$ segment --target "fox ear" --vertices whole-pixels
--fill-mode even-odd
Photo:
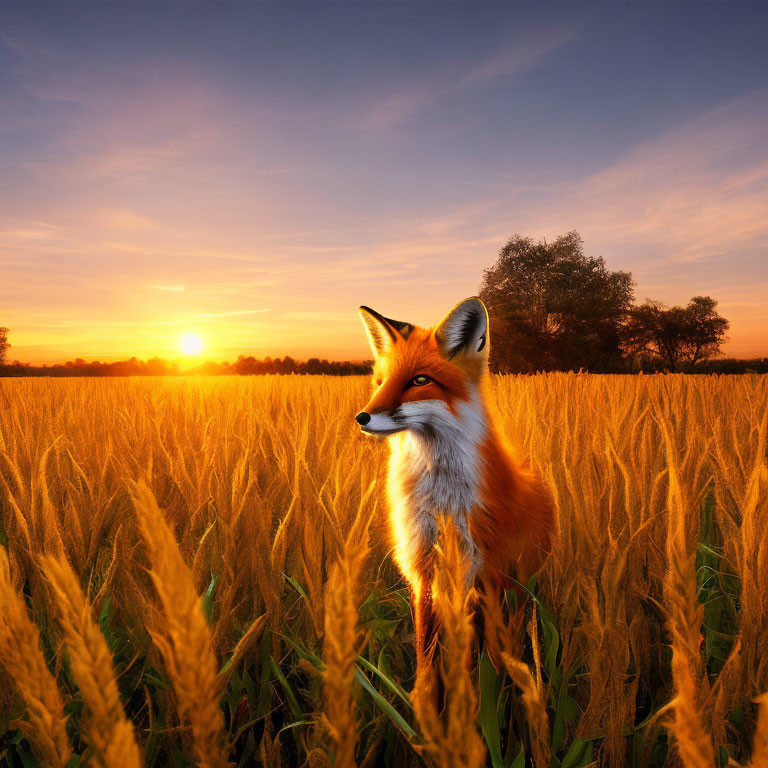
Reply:
[[[411,324],[386,318],[368,307],[362,305],[359,310],[372,351],[376,357],[383,355],[400,339],[407,339],[415,327]]]
[[[474,296],[457,304],[443,319],[435,330],[435,337],[441,352],[443,356],[450,359],[460,354],[471,360],[483,360],[487,358],[488,350],[488,316],[486,308],[482,301]]]

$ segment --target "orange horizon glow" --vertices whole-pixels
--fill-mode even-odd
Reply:
[[[30,334],[29,341],[38,342],[24,346],[22,355],[18,353],[17,336],[11,328],[8,360],[34,365],[63,363],[78,358],[90,361],[111,362],[133,358],[147,360],[156,357],[171,361],[179,360],[183,366],[194,365],[199,361],[232,362],[242,355],[260,358],[290,356],[297,360],[306,360],[313,357],[356,362],[370,359],[371,355],[356,313],[353,312],[347,323],[342,317],[335,320],[332,327],[338,329],[330,338],[319,339],[314,345],[308,333],[303,345],[289,343],[284,346],[275,344],[260,345],[253,342],[271,334],[271,329],[265,324],[259,331],[249,327],[246,334],[240,326],[208,327],[203,338],[196,334],[180,334],[177,328],[185,326],[183,322],[167,325],[155,334],[151,332],[159,327],[148,323],[146,328],[137,327],[141,340],[121,334],[107,343],[77,345],[76,341],[54,346]],[[752,332],[740,326],[731,313],[732,329],[729,335],[738,334],[740,343],[728,342],[723,345],[721,357],[760,358],[768,356],[768,348],[762,328]],[[423,319],[422,325],[432,324],[446,310],[442,308],[430,318]],[[232,343],[239,333],[242,337],[242,347]],[[359,334],[362,338],[357,341],[354,337]],[[86,334],[77,338],[87,339]]]

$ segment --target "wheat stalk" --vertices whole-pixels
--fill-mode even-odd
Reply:
[[[280,752],[279,736],[272,736],[272,728],[270,718],[266,718],[264,731],[259,749],[259,753],[261,760],[262,768],[281,768],[282,764]]]
[[[16,721],[12,725],[22,730],[42,762],[52,768],[64,768],[73,754],[66,731],[66,718],[64,712],[64,704],[54,678],[47,667],[40,645],[40,635],[37,627],[28,615],[24,601],[14,589],[10,573],[8,558],[4,548],[0,546],[0,662],[14,681],[15,686],[26,704],[27,721]]]
[[[337,559],[331,568],[324,599],[325,609],[323,655],[325,666],[323,673],[324,705],[322,721],[335,746],[334,767],[351,768],[355,765],[355,752],[358,736],[358,721],[355,713],[354,692],[355,661],[359,653],[360,635],[358,628],[358,611],[362,593],[363,568],[369,552],[368,529],[371,517],[363,502],[360,506],[357,517]]]
[[[676,447],[673,443],[666,420],[662,415],[661,426],[665,441],[669,468],[667,548],[668,567],[664,582],[664,591],[669,613],[667,624],[672,651],[671,670],[676,693],[672,703],[673,716],[668,726],[676,738],[681,761],[686,768],[708,768],[714,764],[714,751],[711,738],[704,725],[704,714],[701,707],[705,682],[699,650],[700,629],[703,616],[703,607],[698,601],[696,589],[695,552],[696,539],[691,530],[691,510],[696,508],[690,490],[681,486]]]
[[[72,674],[84,698],[88,711],[86,722],[86,738],[105,768],[138,768],[142,763],[131,723],[126,719],[121,703],[110,652],[99,628],[93,620],[91,607],[82,592],[77,578],[68,562],[61,555],[48,555],[40,557],[40,564],[51,591],[50,606],[61,627],[69,657]]]
[[[182,559],[178,546],[149,488],[141,482],[133,486],[133,496],[141,535],[149,557],[150,573],[161,608],[155,613],[151,629],[152,638],[162,655],[175,692],[180,718],[191,727],[197,760],[202,768],[221,768],[228,764],[224,745],[224,723],[219,703],[220,687],[217,680],[217,665],[212,648],[211,635],[203,613],[200,599],[194,588],[191,572]]]
[[[537,618],[534,603],[534,613],[530,631],[534,652],[534,658],[537,672],[535,676],[528,665],[520,657],[520,648],[517,639],[518,630],[515,624],[520,624],[523,618],[522,609],[512,615],[508,624],[504,620],[500,596],[491,582],[485,582],[480,603],[483,612],[486,647],[492,660],[502,663],[513,682],[521,692],[525,709],[531,747],[536,768],[549,768],[551,755],[549,723],[546,708],[546,693],[541,680],[538,641],[533,623]]]
[[[438,712],[438,685],[437,672],[432,664],[421,664],[417,666],[416,682],[411,697],[415,713],[426,741],[424,749],[431,759],[442,768],[478,768],[485,763],[485,746],[475,726],[478,709],[478,701],[471,674],[471,654],[474,635],[471,602],[473,597],[469,576],[469,558],[453,520],[442,522],[439,543],[436,549],[434,596],[435,607],[442,629],[442,642],[440,650],[441,673],[445,692],[445,708],[442,714]]]

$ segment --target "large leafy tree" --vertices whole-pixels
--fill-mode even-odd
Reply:
[[[686,307],[675,306],[669,307],[660,302],[649,300],[631,310],[625,330],[625,347],[630,354],[655,358],[671,371],[677,371],[685,364],[692,370],[698,361],[718,354],[730,323],[717,312],[717,301],[708,296],[698,296],[691,299]]]
[[[484,272],[479,294],[488,308],[491,321],[491,367],[499,371],[576,370],[605,371],[617,370],[622,367],[621,330],[634,298],[632,277],[630,272],[608,270],[602,258],[584,255],[582,238],[573,230],[551,242],[519,236],[512,237],[500,251],[497,261]]]

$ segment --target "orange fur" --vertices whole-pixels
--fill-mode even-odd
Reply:
[[[463,406],[475,408],[474,414],[485,423],[483,436],[476,446],[476,502],[466,513],[470,542],[479,553],[481,565],[474,578],[501,588],[513,585],[510,576],[524,583],[537,571],[550,551],[555,531],[555,519],[551,497],[535,473],[518,465],[492,421],[488,405],[487,378],[487,345],[480,335],[480,344],[447,355],[439,328],[423,329],[409,325],[405,335],[398,331],[397,324],[369,311],[368,323],[372,314],[383,328],[381,332],[384,343],[374,350],[376,360],[373,376],[375,392],[363,411],[373,417],[383,414],[396,418],[400,406],[421,401],[441,401],[455,418]],[[390,474],[389,500],[389,519],[396,560],[411,588],[418,649],[428,658],[434,646],[438,627],[432,604],[434,577],[434,540],[424,540],[422,532],[413,529],[407,506],[421,477],[406,472],[397,476],[393,490]],[[408,386],[415,376],[428,375],[431,380],[424,386]],[[395,441],[403,439],[401,433],[392,437]],[[393,451],[404,443],[394,442]]]
[[[535,474],[518,466],[500,437],[492,428],[481,449],[483,456],[483,473],[481,502],[470,518],[470,528],[473,539],[483,554],[483,567],[479,576],[496,580],[500,586],[509,586],[509,581],[504,577],[514,574],[519,582],[525,583],[540,568],[550,551],[555,528],[552,502],[549,493]]]
[[[433,399],[444,401],[451,410],[456,401],[468,397],[468,376],[459,366],[442,358],[434,334],[434,329],[424,329],[416,328],[407,339],[398,338],[391,354],[377,358],[373,374],[373,381],[377,388],[372,398],[363,410],[371,413],[392,410],[404,402]],[[408,381],[418,374],[425,374],[440,382],[440,386],[431,383],[423,387],[406,388]]]

